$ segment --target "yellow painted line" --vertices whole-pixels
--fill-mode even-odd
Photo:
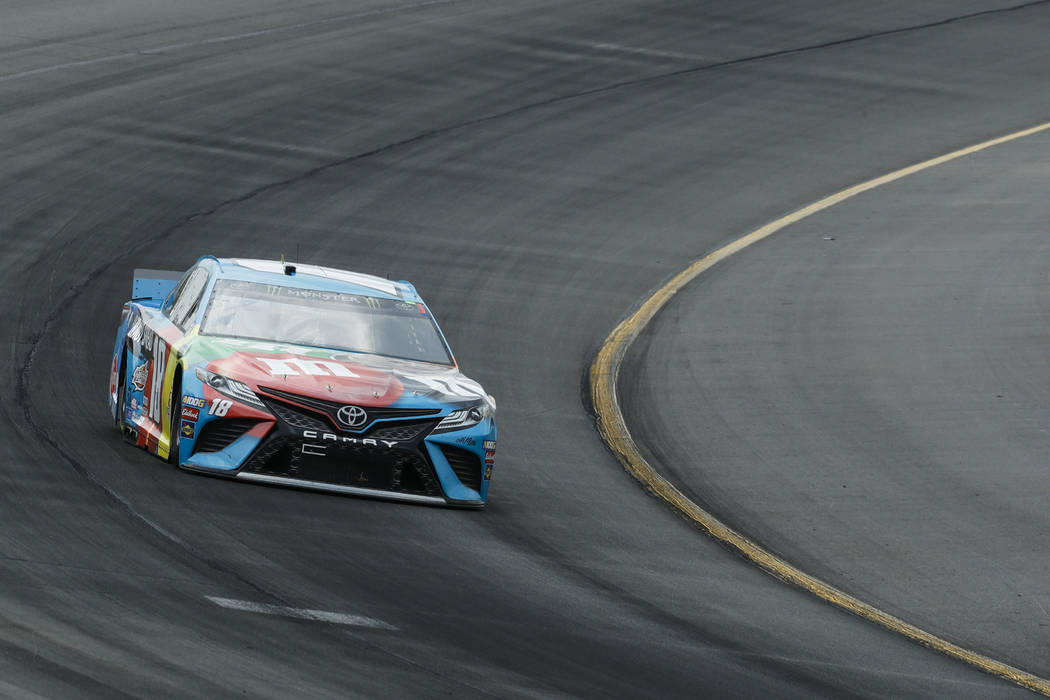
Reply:
[[[924,161],[848,188],[765,225],[696,261],[653,294],[632,314],[618,325],[604,342],[590,368],[590,388],[600,434],[627,471],[653,493],[713,537],[737,549],[768,572],[825,600],[915,641],[1031,690],[1050,696],[1050,681],[952,643],[876,608],[802,571],[726,525],[691,500],[664,478],[643,458],[630,434],[618,403],[616,385],[621,363],[630,345],[664,305],[688,283],[720,261],[794,223],[864,192],[932,167],[1008,142],[1050,129],[1049,122]]]

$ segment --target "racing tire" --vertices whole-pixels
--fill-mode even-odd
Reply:
[[[126,421],[126,393],[125,370],[124,358],[122,357],[119,365],[118,374],[117,401],[115,423],[120,433],[122,440],[129,444],[136,444],[135,435],[132,428],[129,427]]]
[[[122,434],[126,431],[125,419],[126,407],[126,390],[124,378],[124,366],[122,360],[118,366],[118,381],[116,401],[116,406],[115,423]]]
[[[168,462],[178,467],[180,463],[179,455],[180,451],[181,436],[180,405],[179,399],[181,396],[181,376],[177,371],[172,384],[171,394],[169,398],[169,423],[170,429]]]

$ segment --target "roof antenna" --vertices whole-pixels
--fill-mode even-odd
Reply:
[[[285,257],[282,252],[281,259],[281,264],[284,270],[284,274],[288,276],[294,276],[296,273],[296,265],[286,264],[285,261]]]

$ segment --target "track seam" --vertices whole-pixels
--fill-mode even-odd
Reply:
[[[728,257],[792,224],[862,193],[921,171],[1004,143],[1049,130],[1047,122],[900,169],[833,194],[765,225],[697,260],[644,300],[629,316],[619,323],[602,344],[589,369],[590,392],[598,430],[603,440],[627,471],[651,492],[704,532],[742,553],[749,560],[776,577],[805,590],[832,604],[933,649],[1033,691],[1050,697],[1050,680],[1041,677],[955,644],[881,610],[801,570],[730,527],[690,499],[650,465],[641,454],[629,431],[619,405],[616,388],[620,367],[629,347],[667,302],[679,291],[702,273]]]

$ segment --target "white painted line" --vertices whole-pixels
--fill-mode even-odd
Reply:
[[[379,629],[397,631],[396,627],[377,619],[364,616],[283,606],[210,596],[205,596],[208,600],[221,607],[234,610],[284,617],[310,620],[314,621]]]

